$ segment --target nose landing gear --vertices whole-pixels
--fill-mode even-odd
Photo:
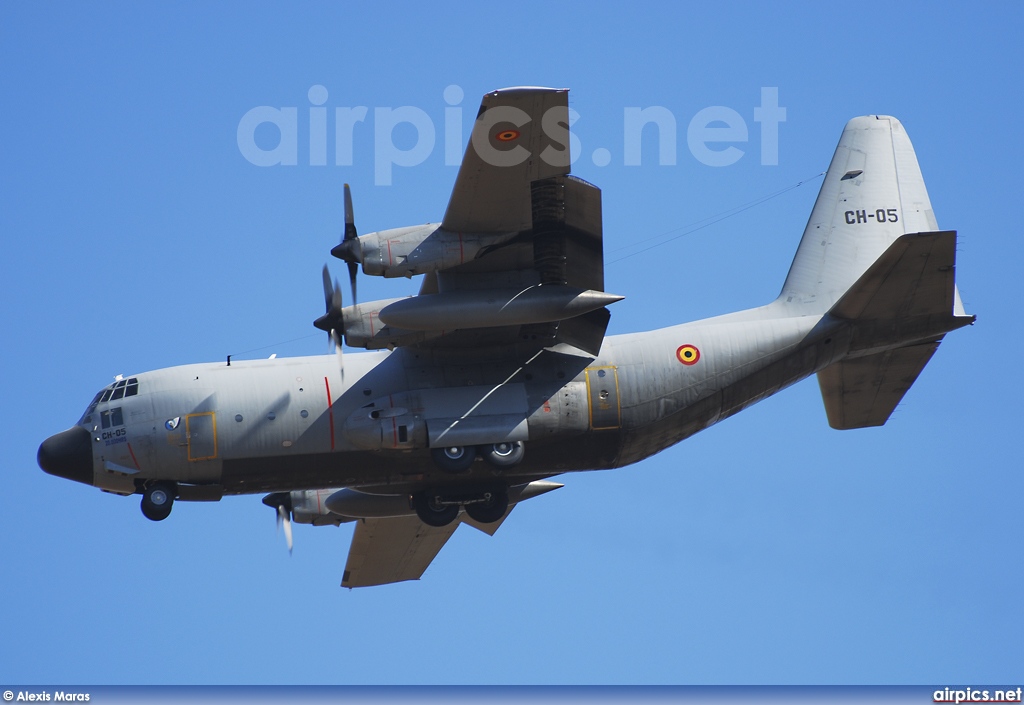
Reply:
[[[148,486],[144,489],[141,504],[141,510],[144,516],[153,521],[161,521],[167,518],[171,512],[174,500],[177,494],[177,489],[174,483],[164,482],[159,482]]]

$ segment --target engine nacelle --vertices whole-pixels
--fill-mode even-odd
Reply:
[[[406,330],[385,324],[379,318],[379,311],[391,304],[404,300],[399,298],[375,301],[342,308],[345,342],[350,346],[372,350],[389,349],[396,347],[415,344],[436,336],[442,335],[443,331]]]
[[[350,488],[345,488],[334,492],[326,499],[326,505],[346,521],[357,519],[386,518],[404,516],[414,516],[416,512],[408,494],[397,495],[364,493]],[[562,487],[561,483],[543,480],[515,486],[509,488],[509,505],[515,504]]]
[[[436,223],[378,231],[358,238],[363,272],[369,275],[382,276],[387,278],[408,277],[457,266],[474,259],[485,249],[511,240],[518,233],[489,234],[449,232]]]
[[[338,525],[346,520],[328,509],[326,505],[327,498],[338,491],[337,487],[313,490],[294,490],[289,493],[292,506],[291,513],[293,521],[298,524],[309,524],[317,526],[330,525]]]

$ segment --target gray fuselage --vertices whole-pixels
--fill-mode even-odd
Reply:
[[[431,462],[427,437],[413,430],[422,420],[437,445],[437,423],[482,421],[469,436],[517,432],[528,448],[524,460],[514,467],[498,470],[479,462],[459,482],[478,476],[533,479],[574,471],[612,468],[637,462],[825,367],[847,350],[848,337],[840,341],[842,326],[818,315],[792,315],[780,301],[767,306],[650,332],[609,336],[596,359],[569,348],[542,351],[521,367],[505,362],[435,360],[412,349],[345,355],[343,369],[334,355],[187,365],[139,374],[137,395],[99,403],[79,422],[93,437],[93,483],[124,495],[135,491],[140,481],[167,480],[184,485],[181,498],[216,499],[218,495],[348,486],[374,492],[397,493],[454,481]],[[123,426],[101,428],[116,408]],[[396,418],[410,423],[400,443]],[[396,398],[405,400],[403,408],[391,412]]]

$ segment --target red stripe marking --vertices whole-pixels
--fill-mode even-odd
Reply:
[[[389,240],[386,242],[388,243],[389,259],[389,266],[393,266],[394,262],[393,261],[393,256],[391,250],[391,241]]]
[[[334,418],[333,420],[333,407],[328,378],[324,377],[327,396],[330,430],[331,451],[335,450]]]
[[[374,312],[369,313],[369,320],[371,332],[371,337],[375,336],[374,323]]]
[[[142,470],[139,464],[131,446],[129,441],[127,445],[129,451],[132,459],[137,469]]]
[[[393,435],[393,447],[397,448],[398,441],[397,426],[397,422],[396,418],[392,415]],[[389,393],[389,408],[394,409],[393,395]]]

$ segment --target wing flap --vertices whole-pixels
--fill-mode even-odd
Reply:
[[[842,430],[883,425],[931,358],[939,344],[937,340],[895,349],[863,357],[844,360],[833,364],[821,371],[817,375],[830,426]]]
[[[416,515],[404,517],[362,519],[357,522],[349,552],[341,586],[349,588],[372,586],[419,579],[438,553],[458,527],[460,522],[455,521],[444,527],[432,527],[424,524]]]

